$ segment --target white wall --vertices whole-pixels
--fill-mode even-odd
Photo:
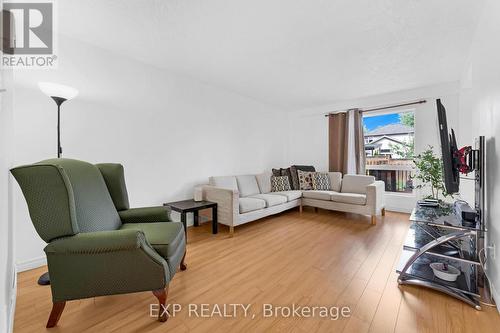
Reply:
[[[426,99],[427,103],[415,106],[415,149],[418,154],[430,145],[434,146],[436,152],[439,152],[439,134],[437,126],[437,119],[435,99],[440,97],[448,112],[448,122],[451,127],[458,128],[458,95],[459,87],[458,82],[454,82],[404,91],[352,100],[347,100],[331,105],[326,105],[294,112],[289,115],[289,144],[287,158],[289,164],[312,164],[319,170],[328,170],[328,120],[323,115],[331,111],[357,107],[367,107],[391,104],[422,99]],[[393,194],[386,194],[387,208],[390,210],[408,212],[413,208],[419,195]],[[407,106],[399,111],[408,110]]]
[[[13,224],[11,212],[12,199],[11,182],[11,178],[9,174],[9,168],[12,167],[12,147],[13,143],[12,128],[13,124],[12,107],[12,76],[11,72],[4,70],[0,70],[0,89],[6,89],[0,93],[0,332],[8,332],[12,329],[13,311],[15,303],[15,281],[13,235]]]
[[[56,156],[56,107],[54,102],[39,91],[37,81],[51,81],[70,85],[79,89],[80,95],[74,100],[64,103],[62,109],[62,138],[63,156],[94,162],[119,162],[124,165],[131,206],[159,205],[164,202],[191,198],[194,184],[204,183],[210,175],[257,173],[283,164],[285,155],[286,129],[283,125],[284,113],[279,109],[236,94],[129,59],[75,40],[62,37],[59,41],[59,69],[49,71],[20,70],[15,77],[16,87],[14,103],[15,115],[15,165],[30,163]],[[25,269],[40,265],[44,257],[42,249],[45,245],[36,234],[29,218],[25,202],[16,184],[15,208],[17,256],[18,268]]]
[[[460,98],[460,138],[463,143],[473,144],[473,138],[483,134],[486,138],[486,208],[486,219],[488,230],[486,237],[487,244],[496,244],[496,258],[492,257],[492,252],[488,252],[487,265],[487,273],[494,288],[494,295],[499,306],[500,304],[500,206],[500,144],[498,141],[500,134],[500,45],[497,40],[500,35],[500,22],[497,17],[500,10],[500,2],[493,0],[487,0],[485,6],[483,16],[479,22],[474,40],[472,44],[469,64],[464,73],[462,81],[462,90]],[[466,183],[461,190],[467,194],[469,198],[474,198],[471,194],[471,186]]]

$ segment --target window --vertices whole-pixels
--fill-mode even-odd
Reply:
[[[367,113],[363,117],[366,160],[366,173],[374,176],[379,180],[384,180],[387,192],[412,193],[412,181],[411,177],[413,173],[414,167],[413,159],[414,155],[414,112],[402,112],[396,113],[373,114]]]

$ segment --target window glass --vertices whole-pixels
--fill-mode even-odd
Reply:
[[[386,191],[393,192],[412,193],[412,181],[411,176],[413,175],[414,165],[413,161],[414,155],[414,112],[403,112],[378,115],[371,115],[368,113],[363,118],[366,160],[366,173],[374,176],[379,180],[385,181]]]

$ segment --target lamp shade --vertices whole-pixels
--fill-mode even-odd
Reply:
[[[67,86],[59,84],[47,82],[39,82],[38,85],[43,93],[50,97],[56,97],[61,98],[66,100],[70,100],[74,98],[78,95],[78,90],[74,88]]]

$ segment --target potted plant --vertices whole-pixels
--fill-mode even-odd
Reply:
[[[443,164],[442,159],[435,155],[433,150],[433,146],[429,146],[425,151],[415,157],[414,160],[416,171],[414,178],[420,180],[419,185],[415,186],[415,188],[431,187],[431,194],[425,197],[439,200],[440,192],[444,198],[448,197],[452,197],[452,195],[447,193],[444,185]]]

